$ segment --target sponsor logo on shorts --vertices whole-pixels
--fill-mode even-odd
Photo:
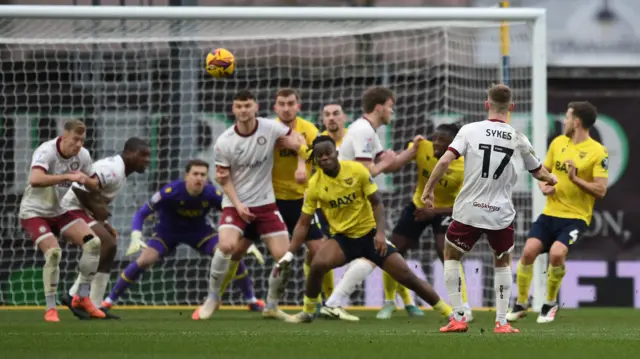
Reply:
[[[474,202],[473,201],[473,206],[487,210],[489,212],[493,212],[501,210],[499,206],[494,206],[486,203]]]
[[[226,216],[225,218],[225,222],[227,223],[231,223],[233,222],[233,218],[230,216]]]
[[[40,226],[39,229],[38,229],[41,234],[44,234],[46,231],[47,230],[45,226]]]
[[[459,238],[448,238],[447,236],[447,240],[452,243],[457,247],[465,251],[470,251],[472,248],[469,244]]]

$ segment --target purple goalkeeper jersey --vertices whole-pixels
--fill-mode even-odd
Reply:
[[[210,231],[212,227],[207,217],[212,208],[221,209],[222,193],[211,183],[206,184],[201,194],[193,196],[187,192],[185,180],[178,180],[170,183],[154,194],[150,200],[137,212],[132,225],[132,230],[142,230],[143,220],[154,211],[157,217],[155,231],[159,237],[171,237],[205,233]]]

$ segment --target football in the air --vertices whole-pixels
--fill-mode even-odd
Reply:
[[[231,76],[235,70],[235,58],[233,54],[228,50],[223,48],[219,48],[207,54],[205,66],[208,73],[213,76],[217,78],[223,78]]]

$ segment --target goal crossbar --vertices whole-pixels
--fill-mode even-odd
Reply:
[[[394,20],[413,21],[448,20],[479,21],[536,21],[545,17],[546,10],[538,8],[435,8],[415,7],[399,8],[381,7],[369,8],[301,7],[206,7],[188,6],[184,7],[144,6],[54,6],[22,5],[2,5],[0,9],[0,17],[24,18],[93,19],[145,19],[150,20],[157,19],[230,20],[292,20],[307,21],[334,20],[338,21],[351,20]]]

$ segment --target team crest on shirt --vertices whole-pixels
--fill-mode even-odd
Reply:
[[[44,234],[46,231],[47,230],[45,226],[40,226],[39,229],[38,229],[41,234]]]
[[[184,201],[180,201],[179,205],[180,204],[182,206],[186,203]]]
[[[579,153],[579,157],[582,159],[587,156],[588,153],[583,151],[582,151],[580,152]]]
[[[79,169],[80,165],[80,163],[76,161],[75,161],[70,164],[70,169],[73,171],[77,171]]]
[[[205,208],[207,208],[209,205],[208,201],[203,201],[202,203],[202,207]]]
[[[353,178],[347,178],[345,180],[344,178],[344,182],[348,185],[351,186],[353,183]]]
[[[259,136],[261,137],[258,137],[257,141],[258,145],[265,145],[267,141],[265,137],[263,136]]]
[[[171,189],[173,188],[170,187],[166,188],[164,192],[167,193],[169,193],[173,190]]]

